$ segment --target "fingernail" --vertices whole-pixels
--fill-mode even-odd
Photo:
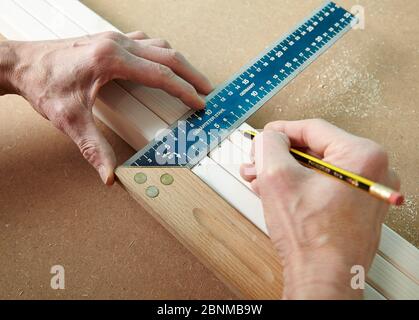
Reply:
[[[256,168],[253,164],[252,166],[248,166],[244,167],[243,171],[245,175],[250,176],[255,176],[257,174],[256,169]]]
[[[206,104],[205,100],[201,97],[199,95],[199,100],[200,104],[199,107],[200,109],[204,109]]]
[[[208,79],[208,85],[207,90],[206,90],[208,94],[212,92],[215,88],[215,87]]]
[[[253,165],[255,162],[255,156],[252,152],[252,154],[250,154],[250,160]]]
[[[105,167],[102,164],[100,167],[99,165],[98,171],[101,178],[104,184],[107,184],[108,182],[108,178],[109,178]]]

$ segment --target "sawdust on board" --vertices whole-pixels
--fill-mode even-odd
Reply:
[[[376,108],[388,108],[382,105],[382,93],[380,81],[373,74],[369,72],[366,64],[360,62],[361,58],[353,55],[355,54],[350,50],[344,50],[337,58],[331,59],[329,63],[321,69],[321,73],[316,76],[315,80],[316,85],[309,85],[304,92],[304,97],[310,97],[308,102],[311,106],[315,105],[317,108],[306,108],[309,110],[315,110],[324,117],[332,119],[342,115],[360,118],[365,118],[377,112]],[[322,94],[316,94],[317,90],[322,90]]]
[[[397,106],[387,106],[383,103],[382,92],[382,85],[372,72],[369,72],[367,64],[360,63],[359,57],[354,56],[350,50],[344,51],[340,59],[332,60],[330,64],[323,70],[322,74],[316,77],[319,83],[317,89],[325,89],[322,94],[317,97],[322,100],[317,102],[321,113],[329,118],[333,118],[344,115],[347,117],[358,118],[377,117],[377,114],[384,114],[391,119],[401,111]],[[419,243],[418,212],[418,196],[414,195],[408,195],[404,206],[391,209],[387,218],[386,222],[405,237],[408,241],[418,247]],[[316,100],[316,95],[309,95],[312,97]],[[410,112],[415,113],[415,109]]]
[[[293,107],[297,107],[304,118],[324,118],[332,121],[338,118],[364,119],[370,117],[384,116],[391,119],[402,112],[398,106],[389,106],[384,103],[383,94],[383,84],[370,69],[368,63],[350,49],[342,51],[326,65],[322,65],[321,73],[319,72],[303,92],[299,91],[290,92],[288,99],[294,100]],[[404,206],[391,209],[386,221],[395,231],[401,233],[406,239],[419,248],[418,208],[419,198],[414,195],[408,195]],[[281,113],[283,108],[278,108],[277,112]],[[390,70],[397,75],[398,70]],[[417,110],[409,110],[413,115]],[[321,94],[317,93],[322,90]]]

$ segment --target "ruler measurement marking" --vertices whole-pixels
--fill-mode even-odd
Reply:
[[[191,112],[180,119],[179,123],[173,125],[169,128],[170,132],[160,141],[154,140],[125,163],[129,166],[183,166],[192,167],[252,114],[303,70],[323,52],[335,42],[350,26],[355,17],[331,2],[320,9],[291,33],[277,42],[225,84],[217,89],[207,97],[207,105],[206,110]],[[178,140],[179,132],[183,132],[188,139],[189,132],[198,139],[199,145],[194,141],[186,141],[185,152],[181,152],[172,149],[169,139]],[[172,163],[160,164],[155,157],[161,153],[163,158],[179,160]],[[208,147],[205,153],[200,152],[203,145]],[[203,133],[207,135],[203,140],[199,135]],[[212,129],[224,129],[217,132]],[[187,153],[192,150],[191,155]]]

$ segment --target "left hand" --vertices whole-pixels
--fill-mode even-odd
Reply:
[[[197,93],[207,94],[212,90],[212,86],[206,78],[199,72],[179,53],[171,48],[165,40],[149,39],[143,32],[135,32],[126,35],[114,32],[107,32],[96,35],[55,41],[25,42],[7,42],[1,44],[11,49],[9,60],[14,62],[9,75],[8,93],[18,93],[29,101],[35,110],[51,122],[73,140],[89,163],[98,171],[104,183],[112,184],[114,180],[115,156],[111,147],[95,124],[92,113],[92,107],[100,88],[109,81],[115,79],[123,79],[162,89],[172,95],[181,99],[185,104],[194,109],[202,109],[206,103]],[[5,93],[3,88],[0,93]]]

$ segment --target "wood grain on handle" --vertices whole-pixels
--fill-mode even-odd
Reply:
[[[282,268],[277,254],[268,237],[228,204],[188,169],[184,168],[135,168],[119,167],[116,172],[120,182],[132,195],[143,206],[205,265],[211,269],[227,286],[241,298],[250,299],[277,299],[281,297],[283,285],[282,276]],[[174,177],[174,184],[167,186],[162,184],[159,179],[165,172]],[[155,198],[149,198],[144,191],[150,186],[156,186],[159,190],[159,195]],[[134,180],[134,175],[141,172],[147,175],[147,182],[143,184],[137,184]]]

